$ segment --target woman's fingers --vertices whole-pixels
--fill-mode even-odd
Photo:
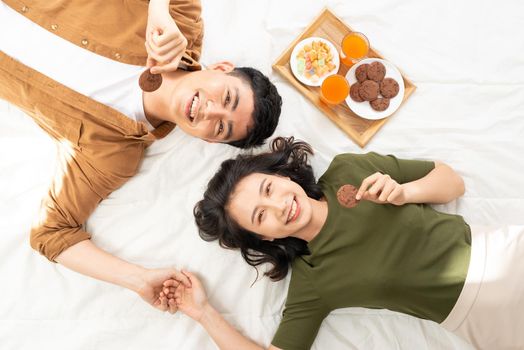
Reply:
[[[398,205],[403,203],[399,200],[402,194],[402,188],[399,184],[389,195],[387,199],[388,202],[391,203]]]
[[[176,313],[178,309],[176,302],[174,299],[169,299],[168,303],[169,309],[168,311],[172,314]]]
[[[161,300],[160,307],[162,311],[167,311],[168,308],[167,303],[167,299],[164,295],[164,297],[160,297],[160,302]]]
[[[365,192],[367,191],[369,187],[373,185],[382,175],[382,174],[378,172],[369,176],[363,180],[361,185],[356,195],[356,199],[359,200],[363,197]]]
[[[386,202],[390,194],[395,188],[398,184],[392,179],[389,179],[384,185],[380,194],[378,198],[378,200],[382,202]]]
[[[177,288],[177,289],[175,293],[175,298],[177,301],[178,303],[178,299],[180,299],[185,290],[184,289],[186,288],[182,287],[181,287]]]
[[[384,187],[385,184],[389,177],[389,176],[380,174],[383,176],[378,177],[375,182],[368,190],[368,192],[372,197],[377,198],[379,193],[381,192]]]
[[[176,271],[174,278],[179,282],[183,284],[185,287],[190,288],[191,286],[191,282],[187,275],[178,271]]]
[[[169,279],[163,282],[164,287],[169,288],[175,288],[180,284],[177,280],[173,279]]]

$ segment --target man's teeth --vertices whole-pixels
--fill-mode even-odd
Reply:
[[[288,218],[288,222],[293,218],[296,212],[297,206],[297,204],[295,200],[293,200],[291,207],[291,208]]]
[[[190,110],[190,116],[193,120],[195,118],[199,101],[199,100],[198,96],[195,95],[193,100],[192,103]]]

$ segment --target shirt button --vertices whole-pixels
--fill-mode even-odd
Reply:
[[[83,39],[81,42],[81,43],[83,46],[87,46],[89,42],[88,41],[87,39]]]
[[[30,9],[26,6],[23,6],[21,10],[24,14],[25,13]]]
[[[52,30],[55,31],[58,29],[58,25],[56,24],[52,24],[51,27]]]
[[[116,59],[120,59],[121,58],[121,54],[117,52],[117,53],[114,54],[114,56]]]

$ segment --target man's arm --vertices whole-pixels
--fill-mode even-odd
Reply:
[[[189,286],[189,279],[174,268],[156,269],[147,269],[140,266],[129,263],[108,253],[97,247],[89,240],[84,240],[70,247],[62,252],[56,259],[57,262],[74,271],[93,278],[121,286],[137,293],[140,297],[151,305],[162,311],[168,311],[167,298],[159,296],[163,287],[162,283],[168,279],[174,279],[182,282]],[[170,309],[169,312],[175,312],[177,309]]]
[[[221,350],[235,350],[239,349],[248,350],[261,350],[265,349],[244,336],[227,322],[216,309],[208,303],[207,297],[204,289],[200,281],[191,273],[184,271],[183,273],[190,279],[191,287],[179,285],[174,291],[175,281],[167,281],[163,284],[167,287],[163,292],[170,297],[169,304],[170,309],[177,307],[187,315],[202,325]],[[281,350],[270,344],[269,350]]]
[[[148,17],[145,46],[148,54],[147,65],[153,74],[165,73],[179,69],[183,55],[185,58],[182,67],[188,68],[187,64],[194,64],[199,57],[202,43],[203,27],[200,17],[200,1],[193,0],[189,1],[150,0],[148,11]]]
[[[34,119],[61,142],[58,145],[59,152],[56,173],[47,195],[43,198],[39,217],[31,231],[31,246],[50,260],[58,262],[75,271],[88,276],[128,288],[136,292],[150,304],[162,310],[167,310],[167,300],[160,299],[162,282],[169,278],[187,282],[187,278],[174,269],[146,269],[117,258],[98,248],[89,240],[90,236],[82,226],[101,201],[121,186],[136,173],[143,146],[131,144],[121,152],[113,152],[114,145],[98,141],[96,153],[92,153],[87,145],[92,127],[89,120],[69,124],[70,118],[66,115],[58,115],[59,126],[51,127],[53,120],[42,115]],[[83,127],[84,134],[72,132],[74,125],[79,129]]]

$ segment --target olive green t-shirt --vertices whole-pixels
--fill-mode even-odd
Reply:
[[[292,274],[283,318],[271,344],[286,350],[309,349],[314,341],[324,318],[334,309],[349,307],[361,307],[392,310],[441,323],[450,312],[457,300],[464,284],[469,264],[471,243],[471,234],[468,226],[461,216],[441,213],[424,204],[410,204],[399,206],[362,201],[355,208],[345,208],[338,203],[336,192],[342,185],[350,184],[358,188],[364,179],[377,171],[389,175],[400,184],[410,182],[426,176],[434,167],[434,162],[397,159],[393,156],[383,156],[372,152],[364,155],[344,154],[336,157],[319,181],[328,204],[328,216],[320,232],[308,245],[311,254],[302,256],[292,263]]]

